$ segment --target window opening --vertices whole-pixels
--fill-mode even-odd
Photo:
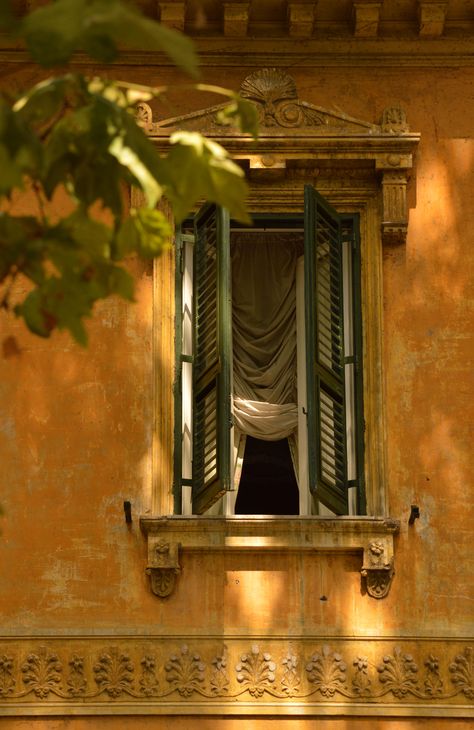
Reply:
[[[340,216],[311,188],[306,190],[305,209],[313,209],[312,216],[292,215],[255,215],[252,229],[229,223],[224,214],[210,205],[199,211],[194,239],[182,228],[179,256],[183,286],[181,290],[181,331],[176,332],[183,345],[176,392],[183,397],[176,412],[183,432],[176,459],[183,514],[329,514],[362,514],[363,435],[361,425],[360,263],[357,234],[357,216]],[[191,318],[195,324],[192,345],[189,328]],[[280,467],[273,469],[272,457]]]
[[[289,446],[287,438],[274,441],[264,441],[247,435],[246,441],[242,472],[240,479],[235,507],[235,514],[249,515],[256,514],[294,515],[299,514],[299,491]]]

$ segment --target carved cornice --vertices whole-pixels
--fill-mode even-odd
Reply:
[[[172,593],[175,583],[175,577],[180,573],[179,554],[184,553],[199,552],[211,554],[217,552],[234,553],[238,552],[271,553],[359,550],[364,554],[361,572],[368,595],[377,599],[383,598],[388,594],[394,571],[393,537],[399,530],[399,522],[388,518],[347,517],[333,518],[299,517],[246,517],[216,518],[171,516],[167,517],[143,517],[140,521],[141,527],[147,538],[148,546],[148,565],[146,571],[151,577],[152,591],[161,598],[166,598]]]
[[[0,639],[0,715],[111,714],[182,714],[313,715],[318,714],[474,717],[474,650],[467,640],[441,640],[323,637],[223,637],[184,636],[167,638],[146,636],[84,637],[57,637]]]
[[[464,35],[435,37],[405,38],[365,38],[351,36],[347,38],[305,38],[303,44],[300,38],[239,37],[238,46],[225,37],[197,37],[195,41],[201,67],[220,68],[254,68],[264,66],[300,66],[308,69],[317,68],[399,68],[451,68],[474,67],[474,37],[467,27]],[[141,66],[150,67],[174,67],[173,62],[163,54],[144,51],[131,51],[124,49],[120,54],[120,58],[108,66],[117,67]],[[31,56],[8,38],[0,34],[0,63],[31,64]],[[73,67],[90,66],[92,61],[86,54],[78,53],[74,55]],[[94,68],[98,73],[101,67],[96,64]]]

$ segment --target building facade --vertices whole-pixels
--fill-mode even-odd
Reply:
[[[315,218],[305,217],[305,186],[340,216],[340,230],[356,220],[357,268],[350,285],[359,292],[354,311],[340,313],[346,331],[360,332],[359,360],[347,349],[345,366],[361,372],[356,480],[345,463],[345,488],[359,490],[341,510],[302,494],[302,462],[298,514],[238,515],[231,498],[211,512],[188,498],[194,476],[186,459],[186,390],[186,245],[192,241],[185,225],[172,248],[152,264],[130,260],[137,287],[134,306],[114,299],[101,304],[89,326],[90,347],[83,351],[62,334],[41,341],[2,314],[2,332],[16,336],[20,353],[2,359],[2,521],[0,629],[0,727],[84,730],[102,724],[112,730],[160,728],[307,730],[387,729],[466,728],[472,723],[474,690],[471,471],[473,404],[474,221],[471,202],[474,185],[474,4],[460,1],[252,2],[160,2],[144,9],[196,37],[204,81],[240,90],[259,110],[260,135],[257,141],[219,124],[215,96],[178,90],[186,80],[160,56],[126,51],[113,69],[116,78],[170,86],[169,105],[142,105],[140,122],[161,150],[174,129],[200,130],[221,142],[245,168],[250,187],[249,210],[264,221],[257,235],[293,236],[297,244]],[[13,91],[40,79],[23,52],[3,42],[4,87]],[[332,405],[328,460],[336,465],[337,415]],[[76,62],[89,74],[101,72],[80,56]],[[27,196],[13,203],[19,212],[32,208]],[[245,234],[230,225],[229,247]],[[343,391],[344,413],[351,412],[350,395]],[[349,439],[346,414],[343,440]],[[335,316],[331,290],[331,327]]]

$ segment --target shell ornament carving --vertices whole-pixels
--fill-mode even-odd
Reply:
[[[267,126],[298,127],[305,123],[305,115],[302,107],[298,100],[296,85],[294,81],[289,75],[278,69],[271,68],[258,71],[245,78],[241,86],[241,96],[257,103],[258,107],[260,125]]]
[[[260,70],[250,75],[242,82],[240,92],[243,97],[260,103],[264,105],[282,100],[297,99],[297,91],[295,82],[289,75],[282,71],[274,68]]]

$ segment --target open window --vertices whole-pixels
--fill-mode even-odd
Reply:
[[[302,215],[257,215],[251,228],[245,229],[232,226],[226,212],[211,205],[204,206],[195,217],[193,231],[182,232],[178,238],[180,276],[177,336],[180,343],[176,416],[178,440],[175,457],[175,484],[184,513],[257,514],[364,514],[364,510],[359,231],[357,215],[340,215],[310,186],[306,187]]]

